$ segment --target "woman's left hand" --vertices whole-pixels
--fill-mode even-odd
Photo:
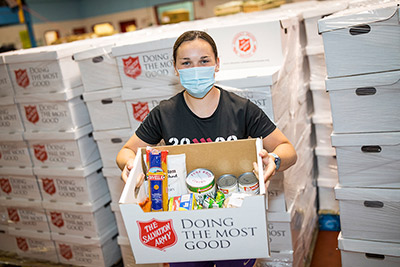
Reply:
[[[259,156],[262,158],[263,166],[263,177],[266,189],[268,189],[267,188],[269,184],[269,180],[276,172],[276,166],[274,157],[269,155],[267,151],[264,149],[263,149],[259,152]],[[253,166],[255,173],[257,176],[258,178],[258,165],[255,161],[253,164]]]

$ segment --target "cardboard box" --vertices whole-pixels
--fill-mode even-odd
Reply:
[[[310,87],[312,94],[313,98],[314,114],[319,116],[330,117],[332,116],[330,97],[330,94],[326,91],[324,82],[325,81],[322,80],[318,81],[311,81],[310,83]]]
[[[118,236],[117,241],[120,247],[123,261],[125,267],[161,267],[163,266],[162,262],[161,264],[136,264],[136,261],[133,254],[132,249],[130,246],[129,239],[126,237]]]
[[[128,128],[130,127],[128,115],[125,105],[121,98],[121,88],[114,88],[105,90],[90,92],[83,95],[85,101],[89,112],[94,131],[114,130],[124,128]]]
[[[122,180],[121,175],[121,170],[116,166],[112,167],[106,167],[102,168],[103,174],[106,178],[111,198],[113,204],[114,203],[118,203],[124,187],[126,183]]]
[[[115,218],[110,207],[110,196],[107,194],[92,203],[74,204],[76,203],[63,202],[61,205],[60,202],[55,202],[43,201],[43,205],[46,210],[47,216],[48,214],[50,228],[52,232],[76,236],[94,238],[102,235],[112,228],[116,227]]]
[[[278,67],[271,67],[269,68],[247,69],[248,70],[239,69],[227,71],[221,71],[216,73],[216,80],[217,84],[229,91],[249,99],[264,111],[272,121],[277,122],[287,110],[288,105],[290,105],[290,99],[285,92],[288,93],[289,88],[277,85],[278,77],[280,72]]]
[[[143,149],[139,149],[135,161],[134,165],[120,200],[120,208],[130,241],[137,263],[180,262],[210,260],[258,258],[269,256],[269,250],[267,230],[265,195],[265,187],[260,185],[260,195],[252,196],[244,199],[243,204],[240,208],[222,209],[212,209],[193,211],[161,212],[144,213],[137,203],[142,200],[135,198],[132,190],[135,186],[137,175],[143,172],[142,165],[142,157]],[[171,155],[185,153],[187,170],[189,172],[197,168],[207,168],[213,171],[215,178],[225,173],[231,173],[237,176],[253,169],[252,162],[258,162],[260,169],[258,173],[262,174],[261,159],[258,155],[258,151],[263,148],[261,139],[248,139],[236,141],[171,146],[166,147]],[[151,236],[161,229],[167,230],[164,234],[157,238],[157,242],[145,242]],[[139,195],[144,194],[145,187],[141,187]],[[147,257],[151,253],[152,257]]]
[[[54,202],[68,202],[77,204],[82,203],[94,202],[103,196],[109,194],[106,181],[101,171],[102,165],[100,160],[98,160],[84,167],[72,169],[50,168],[35,167],[33,171],[37,176],[39,183],[41,192],[44,200]]]
[[[81,95],[83,91],[82,86],[73,90],[66,90],[61,92],[51,93],[45,93],[29,95],[16,96],[16,100],[19,106],[23,121],[26,131],[69,131],[81,127],[90,123],[90,119],[88,111],[85,104],[82,99]]]
[[[112,48],[112,53],[117,62],[119,73],[123,88],[128,90],[135,89],[139,89],[145,87],[150,87],[174,84],[180,82],[175,74],[172,55],[173,51],[173,44],[179,35],[177,34],[176,36],[168,38],[163,38],[162,36],[157,40],[148,41],[144,40],[143,42],[116,46]]]
[[[17,104],[16,104],[13,96],[3,96],[5,97],[0,97],[0,132],[10,133],[13,132],[23,132],[24,128],[19,110]]]
[[[261,259],[257,259],[255,266],[258,267],[279,267],[283,266],[292,267],[299,267],[299,265],[293,262],[296,261],[300,261],[294,257],[294,252],[292,251],[284,251],[282,252],[271,252],[271,257],[269,258]]]
[[[20,257],[34,259],[42,261],[49,261],[53,263],[58,263],[59,259],[56,251],[54,241],[51,239],[50,232],[39,232],[35,231],[10,229],[9,231],[14,241],[9,243],[9,244],[16,247],[16,252]]]
[[[119,129],[114,130],[106,131],[93,132],[93,136],[98,146],[102,162],[104,167],[112,168],[117,167],[116,162],[116,158],[118,153],[124,145],[129,139],[133,135],[133,131],[129,128]]]
[[[400,131],[400,106],[396,100],[400,98],[400,71],[393,71],[373,74],[339,78],[326,80],[326,87],[330,97],[333,121],[333,125],[335,133],[381,132]]]
[[[324,81],[327,75],[325,59],[324,48],[323,46],[319,46],[315,47],[311,46],[307,46],[306,48],[306,52],[309,64],[310,72],[310,80],[313,81]]]
[[[391,188],[400,188],[400,183],[399,179],[400,167],[398,163],[400,150],[400,132],[389,132],[387,133],[373,133],[351,134],[332,134],[332,144],[336,149],[340,184],[345,187],[368,187]]]
[[[4,203],[0,203],[0,227],[8,229],[8,221],[7,208]]]
[[[0,242],[0,251],[4,251],[12,253],[16,253],[17,249],[17,247],[15,243],[15,239],[10,233],[9,229],[7,225],[2,225],[0,222],[0,240],[3,242]]]
[[[332,179],[328,179],[321,176],[318,176],[317,181],[318,188],[319,210],[321,211],[328,212],[331,214],[339,214],[339,202],[336,200],[335,195],[334,189],[338,182],[336,179],[336,181]]]
[[[50,231],[47,218],[46,213],[42,205],[41,200],[31,200],[12,198],[14,199],[6,199],[4,198],[0,201],[4,202],[1,204],[6,207],[7,211],[8,225],[11,228],[34,231],[48,232]]]
[[[109,228],[108,231],[98,236],[89,238],[82,236],[61,235],[57,233],[51,233],[51,236],[54,241],[59,259],[61,263],[82,266],[93,266],[110,267],[117,263],[121,258],[121,254],[120,249],[117,243],[117,230],[115,226]]]
[[[32,167],[32,163],[28,146],[27,142],[24,139],[22,133],[0,133],[0,154],[2,155],[0,158],[0,166],[26,167]]]
[[[111,51],[113,44],[108,45],[93,48],[74,54],[74,59],[78,64],[80,70],[82,82],[84,87],[85,92],[97,91],[100,90],[109,89],[122,86],[118,70],[116,59],[112,56]]]
[[[332,118],[329,116],[323,116],[316,114],[312,116],[312,121],[314,125],[316,140],[316,146],[319,147],[325,147],[329,148],[332,147],[331,139],[331,135],[333,131],[333,127]]]
[[[400,8],[395,0],[384,4],[369,5],[365,7],[350,9],[340,13],[321,19],[318,23],[319,31],[322,35],[324,44],[327,69],[327,74],[329,78],[339,77],[396,70],[400,69],[400,47],[398,44],[400,40],[399,13]]]
[[[6,197],[17,198],[40,200],[42,199],[41,193],[39,187],[38,182],[32,171],[32,168],[28,168],[10,167],[2,166],[0,169],[0,185],[1,189],[0,192],[0,196]]]
[[[77,64],[72,57],[73,53],[84,50],[90,47],[89,41],[79,41],[70,43],[50,46],[39,47],[23,50],[19,50],[14,53],[5,55],[4,58],[6,63],[8,64],[10,76],[16,95],[44,93],[48,93],[77,87],[81,85],[80,72]]]
[[[58,132],[55,134],[51,132],[28,132],[24,133],[24,137],[28,140],[32,160],[35,167],[46,167],[81,168],[101,158],[98,149],[92,135],[92,126],[89,124],[81,128],[76,129],[72,131]]]
[[[336,152],[334,148],[330,147],[318,147],[318,145],[315,149],[315,153],[317,157],[318,173],[321,177],[335,181],[339,180],[338,179],[338,166]]]
[[[7,53],[4,53],[0,54],[0,97],[11,96],[15,95],[14,94],[14,92],[12,84],[10,78],[7,66],[4,60],[4,54],[6,54]]]
[[[122,99],[125,103],[130,123],[130,127],[132,131],[135,131],[151,110],[158,105],[160,101],[168,99],[185,89],[179,84],[174,84],[176,85],[172,85],[157,87],[145,88],[134,90],[122,89]]]
[[[340,233],[338,239],[338,244],[341,254],[342,266],[367,267],[383,266],[391,267],[400,266],[400,244],[396,243],[386,242],[377,242],[366,240],[361,240],[345,238]]]
[[[111,208],[114,213],[116,219],[119,236],[128,238],[127,230],[126,229],[122,216],[118,203],[111,203]]]
[[[344,238],[362,239],[375,241],[392,242],[400,243],[400,226],[398,223],[400,219],[400,189],[364,188],[347,188],[336,185],[335,190],[336,199],[339,199],[340,213],[340,218],[342,234]]]

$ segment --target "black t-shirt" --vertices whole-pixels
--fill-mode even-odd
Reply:
[[[173,145],[194,143],[226,141],[259,137],[263,138],[269,135],[276,127],[264,112],[257,106],[249,100],[219,87],[221,93],[218,106],[214,113],[208,118],[200,118],[193,113],[187,105],[184,99],[183,91],[168,100],[164,100],[150,112],[146,118],[136,131],[136,135],[145,142],[151,144],[157,144],[163,139],[167,145]]]

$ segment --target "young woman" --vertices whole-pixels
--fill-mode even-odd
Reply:
[[[249,100],[238,96],[214,85],[215,81],[215,72],[219,71],[219,60],[216,46],[214,41],[207,33],[200,31],[189,31],[182,34],[176,41],[173,48],[173,55],[175,70],[180,79],[181,84],[185,90],[165,101],[161,101],[159,105],[152,110],[134,134],[123,147],[117,156],[117,163],[122,172],[122,177],[125,182],[133,165],[136,152],[138,148],[157,144],[162,140],[168,145],[195,143],[203,141],[212,142],[235,140],[251,137],[263,137],[263,149],[260,153],[264,166],[264,183],[277,171],[282,171],[288,168],[296,162],[297,156],[293,146],[280,130],[274,125],[263,111]],[[238,263],[242,266],[252,266],[254,261],[240,260],[242,261],[225,261],[224,263],[231,267]],[[207,263],[191,263],[186,263],[180,266],[214,266],[213,262]],[[216,266],[223,266],[221,261]],[[256,163],[253,170],[257,170]]]

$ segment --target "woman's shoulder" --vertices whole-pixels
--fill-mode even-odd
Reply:
[[[167,99],[161,100],[159,103],[158,108],[163,110],[165,109],[169,109],[174,108],[178,105],[183,101],[183,91],[182,91]]]

